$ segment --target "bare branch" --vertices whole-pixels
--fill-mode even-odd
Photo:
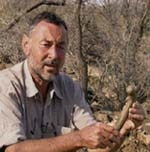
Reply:
[[[41,0],[43,1],[36,3],[38,4],[35,4],[29,8],[23,11],[22,14],[21,14],[14,19],[2,32],[4,32],[11,29],[12,28],[16,25],[16,22],[17,24],[20,20],[23,15],[24,17],[24,15],[29,13],[35,9],[36,9],[41,6],[44,5],[51,5],[60,6],[64,6],[66,1],[66,0],[61,1],[63,2],[57,2],[49,0]]]
[[[26,10],[26,13],[28,13],[42,5],[51,5],[60,6],[64,6],[65,4],[65,0],[61,1],[63,2],[58,2],[46,0],[43,0],[43,1],[36,4],[30,8]]]
[[[148,15],[150,11],[150,0],[148,0],[147,7],[141,20],[140,21],[140,25],[139,23],[140,27],[140,37],[142,37],[143,33],[144,26],[145,28],[149,20]]]

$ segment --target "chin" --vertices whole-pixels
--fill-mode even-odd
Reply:
[[[50,82],[54,81],[55,77],[59,74],[58,73],[56,74],[51,74],[47,76],[43,76],[43,80],[46,82]]]

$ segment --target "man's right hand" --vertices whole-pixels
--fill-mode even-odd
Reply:
[[[96,123],[94,124],[89,126],[82,129],[78,132],[80,136],[81,140],[81,143],[82,147],[93,148],[104,148],[109,147],[109,148],[113,147],[114,144],[120,144],[121,140],[119,132],[112,127],[102,123]]]

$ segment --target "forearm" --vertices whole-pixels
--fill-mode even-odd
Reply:
[[[74,132],[69,134],[57,137],[49,138],[45,139],[33,140],[28,140],[17,143],[7,147],[5,151],[6,152],[42,152],[72,152],[80,148],[81,147],[80,142],[80,137],[77,132]]]

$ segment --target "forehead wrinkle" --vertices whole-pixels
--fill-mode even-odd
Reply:
[[[34,27],[31,34],[33,34],[30,36],[36,36],[40,37],[40,34],[43,35],[41,36],[46,38],[46,40],[50,38],[53,38],[57,41],[61,41],[62,37],[63,39],[63,35],[64,33],[64,37],[66,33],[64,32],[66,32],[65,29],[64,30],[62,26],[58,26],[54,24],[45,22],[46,21],[42,21],[36,25],[35,28]]]

